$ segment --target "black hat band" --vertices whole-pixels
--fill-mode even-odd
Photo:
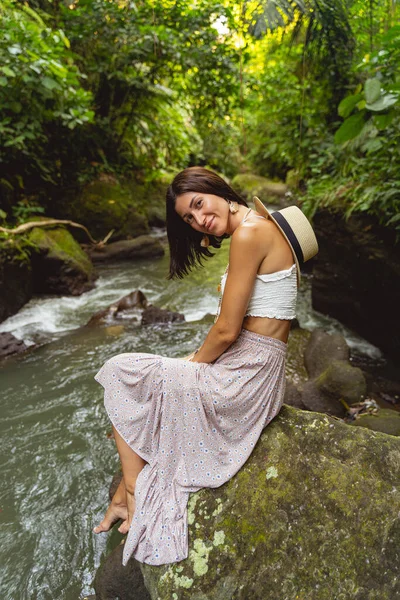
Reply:
[[[276,221],[281,228],[285,234],[293,249],[301,267],[304,263],[304,256],[300,245],[296,236],[293,231],[293,230],[283,215],[278,211],[274,211],[276,212],[271,213],[271,217]]]

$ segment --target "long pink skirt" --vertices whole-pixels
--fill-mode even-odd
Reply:
[[[105,390],[105,406],[109,417],[118,432],[130,447],[147,462],[137,479],[135,491],[136,509],[124,548],[123,561],[124,566],[132,555],[139,561],[153,565],[167,564],[185,559],[188,553],[187,505],[189,494],[205,487],[219,487],[233,477],[249,457],[263,429],[279,412],[284,398],[286,344],[276,339],[260,335],[243,329],[237,340],[212,364],[192,362],[145,353],[127,353],[115,356],[106,362],[95,377]]]

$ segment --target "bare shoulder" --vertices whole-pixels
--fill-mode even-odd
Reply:
[[[231,239],[231,245],[238,247],[253,249],[251,248],[261,247],[266,251],[267,251],[276,233],[276,227],[272,221],[268,219],[258,219],[253,221],[247,221],[239,226],[234,232]]]

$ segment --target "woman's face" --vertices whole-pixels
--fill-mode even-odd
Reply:
[[[211,194],[199,192],[188,192],[176,197],[175,209],[182,219],[194,229],[200,232],[216,236],[221,236],[227,232],[229,216],[230,215],[228,202],[224,198]]]

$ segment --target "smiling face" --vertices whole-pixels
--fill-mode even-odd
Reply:
[[[224,235],[229,230],[229,219],[230,215],[228,202],[224,198],[211,194],[199,192],[188,192],[176,197],[175,209],[179,216],[195,230],[203,233],[218,236]]]

